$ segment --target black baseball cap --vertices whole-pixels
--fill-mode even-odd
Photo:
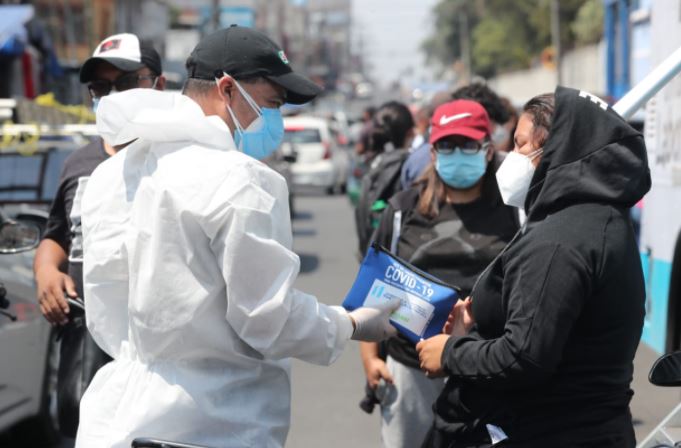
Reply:
[[[284,51],[266,35],[250,28],[233,25],[227,28],[219,30],[203,38],[196,46],[187,60],[186,65],[188,78],[211,80],[222,77],[224,72],[237,80],[258,77],[263,77],[287,90],[286,102],[292,104],[302,104],[310,101],[318,95],[323,89],[307,78],[293,71]]]
[[[130,72],[138,70],[144,67],[148,68],[156,75],[161,75],[162,71],[162,65],[160,56],[156,50],[150,45],[141,41],[136,35],[128,33],[124,33],[111,36],[105,39],[98,45],[93,53],[92,57],[85,61],[80,70],[80,82],[85,83],[94,80],[95,69],[99,61],[105,61],[125,72]]]

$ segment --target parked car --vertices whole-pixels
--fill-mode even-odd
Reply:
[[[339,134],[332,128],[327,120],[320,118],[308,116],[293,116],[284,118],[285,132],[282,150],[285,154],[293,152],[297,155],[296,160],[291,166],[293,178],[293,184],[298,187],[323,187],[328,194],[339,192],[345,193],[350,163],[349,150],[343,147],[339,141]]]
[[[285,179],[288,186],[289,194],[289,204],[290,214],[293,219],[295,212],[295,192],[293,186],[293,176],[291,168],[292,163],[294,163],[297,157],[297,154],[291,150],[285,153],[280,149],[263,161],[266,164],[275,171],[279,173]]]
[[[58,361],[58,343],[51,326],[42,316],[37,302],[32,270],[33,257],[42,229],[35,224],[46,221],[46,214],[43,210],[17,206],[0,206],[0,353],[2,360],[0,367],[0,433],[11,429],[12,442],[29,446],[45,446],[55,443],[59,438],[56,410],[56,384]]]
[[[49,206],[57,191],[60,173],[64,161],[72,151],[82,146],[97,130],[92,126],[76,126],[75,135],[69,135],[73,126],[58,130],[52,129],[33,136],[24,135],[27,131],[20,125],[0,127],[2,138],[0,145],[0,358],[0,446],[26,446],[40,448],[53,445],[59,438],[56,408],[56,384],[58,361],[58,344],[56,333],[40,312],[32,268],[34,250],[47,220]],[[29,129],[28,133],[35,133],[36,129]]]

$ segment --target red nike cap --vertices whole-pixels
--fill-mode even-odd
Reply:
[[[431,132],[429,141],[432,145],[437,141],[445,137],[453,135],[459,135],[476,140],[480,140],[490,135],[491,129],[489,116],[483,106],[476,102],[468,100],[456,100],[444,104],[438,107],[435,111],[431,119]]]

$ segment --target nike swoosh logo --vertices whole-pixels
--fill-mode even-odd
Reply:
[[[472,114],[470,113],[461,113],[448,117],[443,115],[440,120],[440,125],[443,126],[453,121],[472,116]]]

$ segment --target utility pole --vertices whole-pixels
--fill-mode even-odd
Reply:
[[[470,40],[468,17],[468,12],[464,10],[459,14],[460,26],[460,45],[462,61],[465,68],[465,79],[466,83],[470,82],[472,75]]]
[[[64,0],[63,3],[65,23],[65,31],[67,51],[70,66],[74,66],[74,67],[78,65],[78,56],[76,46],[76,40],[75,36],[76,34],[74,17],[70,2],[69,0]]]
[[[215,31],[219,29],[220,25],[220,0],[212,0],[212,13],[211,22],[212,30],[210,31]]]
[[[559,0],[551,0],[551,29],[552,43],[554,50],[554,56],[556,71],[556,80],[558,85],[562,85],[562,73],[561,62],[562,56],[561,52],[560,31],[560,17]]]

